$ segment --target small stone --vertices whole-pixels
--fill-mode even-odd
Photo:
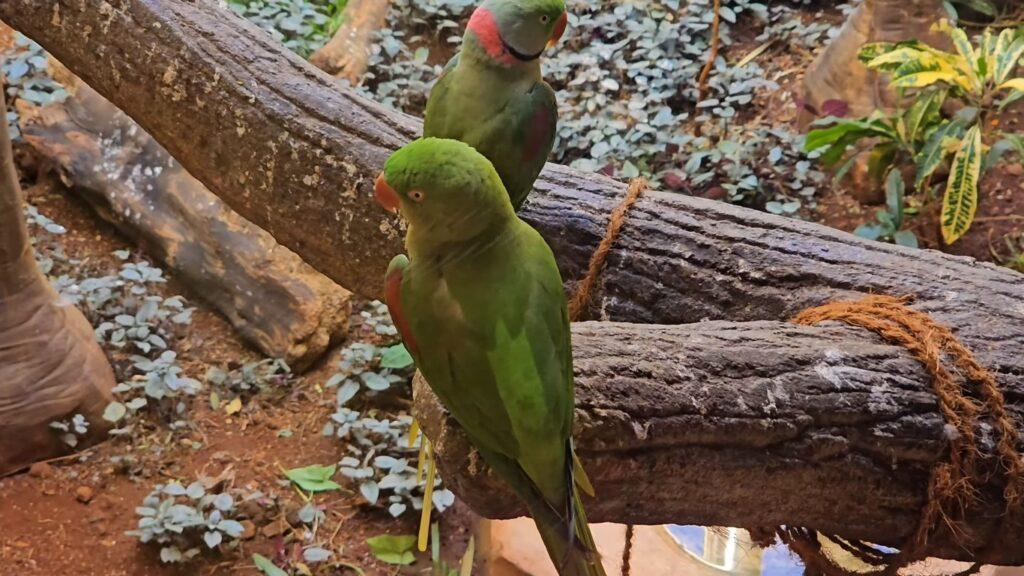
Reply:
[[[252,521],[248,520],[242,520],[241,523],[243,530],[241,536],[241,540],[249,540],[255,537],[256,531],[256,526]]]
[[[94,497],[94,493],[93,489],[87,486],[79,486],[75,491],[75,495],[77,500],[82,503],[86,504],[90,502]]]
[[[272,538],[285,532],[285,530],[289,527],[284,517],[280,517],[262,528],[261,532],[264,537],[268,538]]]
[[[53,467],[49,464],[45,462],[38,462],[31,465],[28,472],[31,477],[40,478],[49,478],[53,476],[54,472]]]

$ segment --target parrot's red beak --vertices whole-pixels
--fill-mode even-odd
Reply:
[[[397,213],[399,208],[399,199],[398,194],[386,181],[383,171],[376,179],[374,187],[375,197],[378,203],[386,210],[392,213]]]
[[[551,38],[548,43],[548,48],[552,48],[560,41],[566,30],[568,22],[567,12],[563,12],[556,23]]]

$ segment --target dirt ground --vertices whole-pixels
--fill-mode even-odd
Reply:
[[[338,439],[319,434],[333,409],[335,391],[322,389],[337,362],[336,351],[305,375],[280,400],[257,394],[233,417],[211,409],[207,393],[193,399],[189,418],[195,429],[172,444],[166,428],[155,427],[131,440],[115,439],[82,454],[36,467],[32,472],[0,479],[0,573],[33,576],[79,575],[98,576],[260,574],[249,558],[254,551],[269,557],[295,555],[300,527],[281,523],[305,503],[291,488],[280,486],[281,468],[337,463],[343,449]],[[269,506],[257,508],[250,514],[255,534],[229,555],[210,554],[187,565],[177,566],[160,563],[157,546],[145,546],[123,532],[136,528],[136,509],[154,484],[178,479],[187,484],[199,476],[223,476],[229,485],[262,491]],[[401,571],[375,559],[364,540],[379,534],[415,534],[420,515],[407,514],[397,520],[384,511],[366,506],[360,494],[347,490],[316,495],[315,502],[326,507],[327,521],[319,527],[319,539],[327,535],[335,560],[357,566],[368,575],[419,573],[430,563],[428,557]],[[67,253],[87,266],[112,264],[114,249],[136,250],[107,225],[96,220],[87,207],[50,183],[26,187],[27,200],[69,230],[61,239]],[[208,365],[235,365],[260,358],[237,337],[228,323],[172,278],[166,291],[184,295],[196,309],[191,326],[177,348],[187,375],[201,379]],[[457,563],[467,543],[474,515],[458,504],[441,516],[442,549],[449,563]],[[138,460],[130,467],[114,466],[109,457],[129,454]],[[352,569],[336,568],[329,574],[358,573]],[[280,430],[292,430],[290,437],[278,435]]]

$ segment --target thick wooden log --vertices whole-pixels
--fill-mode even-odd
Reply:
[[[284,359],[293,369],[302,370],[318,359],[347,330],[351,294],[303,262],[297,255],[277,243],[270,235],[238,215],[170,158],[166,151],[128,117],[86,85],[80,83],[64,103],[22,114],[22,132],[30,144],[99,215],[142,244],[194,292],[223,314],[242,336],[268,357]]]
[[[102,418],[103,410],[113,398],[114,374],[87,320],[77,308],[63,303],[36,265],[23,211],[23,201],[6,122],[0,122],[0,477],[37,461],[66,453],[71,449],[50,426],[50,422],[70,419],[80,413],[89,423],[88,432],[77,441],[79,449],[104,439],[111,425]],[[0,110],[6,110],[3,83],[0,81]]]
[[[29,0],[10,0],[0,5],[0,17],[39,42],[154,135],[192,173],[223,200],[342,285],[366,296],[377,296],[387,260],[400,249],[401,227],[372,203],[371,182],[389,152],[420,132],[418,122],[338,88],[333,80],[287,52],[255,28],[207,0],[57,0],[44,6]],[[669,324],[723,319],[736,321],[781,320],[809,306],[869,292],[919,295],[917,307],[950,325],[1000,379],[1015,407],[1022,402],[1024,331],[1024,287],[1018,274],[967,259],[869,242],[820,226],[681,195],[650,192],[634,207],[602,277],[591,316],[607,320]],[[756,490],[774,473],[783,487],[787,460],[756,460],[760,465],[744,466],[761,452],[730,444],[728,426],[693,441],[687,426],[662,427],[657,435],[639,434],[629,447],[617,449],[623,462],[635,461],[633,489],[651,496],[663,488],[670,496],[689,500],[684,485],[667,483],[676,476],[723,488],[712,513],[674,519],[750,526],[786,518],[743,506],[739,491]],[[624,184],[554,165],[547,168],[523,214],[552,245],[565,278],[578,279],[605,228],[608,215],[625,194]],[[608,405],[590,415],[597,425],[615,427],[637,402],[657,408],[678,367],[652,361],[648,384],[607,396]],[[819,526],[854,536],[866,533],[843,529],[847,512],[863,504],[889,508],[890,477],[865,473],[865,482],[880,495],[874,504],[840,492],[823,495]],[[608,326],[614,347],[582,337],[576,343],[578,363],[593,354],[629,351],[626,335]],[[727,398],[740,396],[728,362],[708,362],[708,381],[718,383]],[[765,438],[762,449],[778,439],[777,418],[751,412],[749,425]],[[819,406],[822,422],[842,421],[866,406]],[[800,489],[811,481],[794,476],[785,513],[808,503]],[[601,518],[662,523],[666,514],[643,518],[622,508]],[[685,357],[681,332],[661,343],[674,362]],[[908,415],[918,409],[914,394],[885,396]],[[580,397],[616,372],[609,368],[598,378],[580,378]],[[746,385],[771,386],[773,373],[752,371]],[[584,432],[579,447],[588,454],[603,447]],[[907,495],[914,487],[919,505],[926,484],[906,481]],[[756,367],[752,350],[732,361]],[[943,445],[941,429],[931,429],[932,447]],[[671,328],[640,327],[635,337]],[[789,348],[771,339],[765,353]],[[905,520],[914,504],[894,507]],[[861,443],[857,436],[836,438],[835,443]],[[1019,561],[1004,548],[988,554],[1007,554],[1006,563]],[[890,429],[896,443],[905,436],[903,428]],[[834,480],[834,470],[822,472],[821,480]],[[898,535],[913,529],[901,519]],[[83,29],[85,41],[67,41]],[[908,445],[921,440],[907,431]],[[866,340],[852,335],[851,347]],[[745,329],[724,324],[714,329]]]
[[[577,398],[575,439],[598,498],[586,501],[588,520],[638,524],[669,523],[763,527],[784,524],[813,526],[823,531],[898,546],[915,529],[931,467],[946,456],[945,424],[920,364],[903,349],[886,344],[870,333],[844,326],[805,327],[779,322],[730,323],[718,321],[677,326],[585,322],[573,325]],[[435,440],[445,483],[476,511],[490,518],[511,518],[525,513],[518,500],[481,462],[456,423],[448,419],[428,387],[418,379],[415,405],[425,432]],[[997,483],[980,490],[978,505],[971,509],[963,540],[984,549],[961,548],[942,527],[929,541],[929,552],[935,556],[976,559],[1001,564],[1024,564],[1024,507],[1017,507],[1011,516],[1002,519],[1001,490]],[[1024,376],[1001,373],[1001,381],[1010,382],[1016,416],[1024,414]]]

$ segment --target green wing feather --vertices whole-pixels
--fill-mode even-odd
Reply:
[[[518,210],[531,190],[553,147],[557,125],[557,105],[553,89],[540,78],[510,79],[469,66],[460,66],[456,56],[432,90],[427,105],[424,122],[424,136],[455,139],[469,144],[492,162],[508,192],[514,208]]]

